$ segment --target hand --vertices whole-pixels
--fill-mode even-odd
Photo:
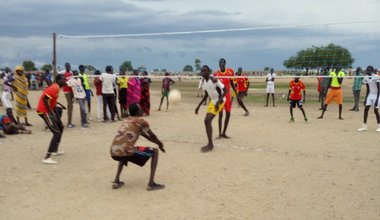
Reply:
[[[166,152],[163,146],[163,143],[161,142],[159,142],[158,146],[161,151],[165,153]]]
[[[219,107],[219,102],[220,101],[216,102],[215,106],[215,110],[218,111]]]

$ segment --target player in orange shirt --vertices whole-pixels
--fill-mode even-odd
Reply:
[[[236,89],[234,85],[233,79],[234,75],[234,70],[231,68],[227,68],[225,67],[226,63],[226,60],[222,57],[219,61],[219,67],[220,69],[214,73],[214,76],[218,77],[219,80],[223,83],[227,90],[226,97],[225,95],[226,99],[224,109],[226,112],[226,116],[223,131],[222,133],[222,129],[223,111],[221,111],[220,110],[218,123],[219,127],[219,135],[218,139],[223,138],[230,138],[226,135],[226,131],[228,127],[230,116],[232,104],[231,101],[231,95],[230,88],[232,87],[233,91],[237,94]],[[241,98],[237,97],[239,103],[240,103],[240,99]]]
[[[303,103],[305,102],[306,98],[306,94],[305,90],[306,88],[303,82],[299,80],[299,78],[300,74],[296,74],[296,77],[290,82],[289,93],[288,91],[287,101],[289,101],[290,105],[290,112],[291,118],[289,122],[294,122],[293,112],[293,108],[295,108],[297,104],[298,107],[301,111],[304,117],[305,122],[309,121],[308,120],[306,116],[305,111],[303,107]],[[301,92],[302,90],[303,94]]]
[[[243,108],[245,112],[244,116],[248,116],[249,114],[249,112],[243,102],[243,98],[247,96],[250,83],[248,78],[243,76],[247,76],[243,73],[242,74],[242,69],[243,68],[239,67],[237,72],[237,76],[242,76],[242,78],[237,78],[237,85],[238,97],[241,98],[237,100],[240,100],[239,105]]]

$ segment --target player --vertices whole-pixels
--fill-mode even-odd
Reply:
[[[305,103],[306,98],[306,94],[305,90],[306,88],[303,82],[299,80],[300,78],[300,74],[296,74],[296,77],[290,82],[289,87],[290,85],[289,90],[287,98],[287,102],[288,100],[290,104],[290,113],[291,117],[290,122],[294,122],[293,110],[296,106],[296,104],[301,111],[304,117],[305,122],[309,121],[308,120],[305,113],[303,106],[304,101]],[[302,90],[303,94],[301,92]]]
[[[170,86],[176,83],[170,78],[169,77],[170,75],[167,71],[165,74],[166,77],[163,79],[162,83],[162,87],[161,91],[162,95],[160,103],[158,110],[159,111],[161,110],[161,106],[163,102],[163,99],[166,98],[167,105],[166,110],[168,110],[169,106],[169,101],[168,97],[170,92]]]
[[[113,159],[119,162],[116,176],[112,186],[114,190],[125,184],[120,181],[120,175],[124,165],[127,166],[128,162],[130,162],[143,167],[147,161],[151,158],[151,167],[150,176],[147,188],[148,191],[162,189],[166,186],[159,184],[154,181],[154,178],[157,165],[159,152],[157,148],[138,146],[134,146],[141,134],[144,137],[148,140],[158,145],[158,147],[163,153],[165,150],[163,144],[157,137],[149,127],[149,123],[142,118],[143,113],[139,105],[134,103],[129,106],[129,111],[130,117],[127,117],[119,128],[111,146],[110,152]]]
[[[379,132],[380,132],[380,125],[379,106],[380,84],[380,80],[379,76],[374,73],[374,69],[371,65],[366,68],[366,75],[363,80],[363,82],[366,86],[367,90],[366,91],[366,96],[364,104],[365,106],[363,120],[363,126],[357,130],[360,131],[367,131],[368,129],[367,125],[367,121],[369,109],[373,106],[378,126],[379,127],[375,130]]]
[[[249,80],[246,76],[243,72],[242,74],[242,69],[243,68],[239,67],[237,72],[237,76],[242,76],[242,78],[237,78],[237,88],[238,94],[239,100],[238,98],[239,105],[243,108],[245,112],[244,116],[249,116],[249,112],[243,102],[244,96],[245,98],[248,94],[248,91],[250,84]]]
[[[275,94],[274,85],[274,81],[276,77],[276,73],[275,73],[273,68],[271,68],[269,73],[267,74],[266,81],[267,85],[266,90],[267,95],[266,100],[266,105],[264,106],[268,107],[269,98],[270,94],[272,96],[273,106],[274,108],[275,106],[275,101],[274,92]]]
[[[48,150],[45,157],[42,162],[46,164],[57,164],[58,162],[52,159],[51,160],[51,156],[57,156],[65,153],[62,151],[58,151],[59,146],[63,132],[64,127],[60,117],[61,112],[59,110],[56,105],[59,95],[60,89],[66,84],[64,75],[56,75],[56,83],[54,83],[50,86],[45,89],[39,99],[38,105],[36,110],[38,114],[44,121],[48,128],[53,134]]]
[[[200,149],[202,152],[206,152],[211,151],[214,147],[212,139],[212,121],[217,114],[223,110],[226,98],[227,90],[223,84],[216,77],[210,76],[211,72],[210,68],[206,65],[204,65],[201,70],[201,74],[203,79],[202,88],[205,92],[205,93],[195,110],[195,114],[198,114],[199,109],[202,104],[206,101],[207,97],[210,97],[211,101],[209,103],[207,112],[206,116],[204,120],[208,139],[208,144]]]
[[[328,86],[329,84],[329,86],[325,103],[323,107],[322,114],[318,118],[318,119],[322,119],[327,108],[328,104],[330,104],[333,99],[335,100],[336,104],[340,105],[339,106],[339,118],[340,120],[344,120],[341,115],[342,114],[343,102],[343,93],[341,85],[342,86],[343,78],[346,74],[342,71],[341,71],[341,65],[337,66],[335,71],[332,72],[328,75],[330,76]]]
[[[222,130],[223,111],[219,111],[219,118],[218,122],[219,134],[218,139],[223,138],[230,138],[230,137],[226,135],[226,133],[228,126],[231,113],[232,104],[231,101],[231,95],[230,88],[232,87],[233,91],[237,94],[236,89],[234,85],[233,79],[234,75],[234,70],[231,68],[226,68],[226,60],[222,57],[219,61],[219,70],[217,70],[214,74],[223,84],[226,87],[227,91],[226,96],[225,94],[226,99],[224,107],[224,109],[226,112],[226,117],[225,119],[223,131]],[[240,102],[240,98],[238,97],[237,96],[238,102]]]

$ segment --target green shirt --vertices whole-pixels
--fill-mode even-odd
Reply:
[[[363,74],[360,73],[354,76],[357,76],[354,79],[353,85],[352,88],[353,91],[361,90],[362,83],[363,79]]]
[[[338,77],[344,77],[345,75],[346,74],[342,71],[341,71],[337,74],[333,71],[334,72],[330,72],[331,81],[330,86],[333,87],[339,87],[341,86],[338,80]]]
[[[86,90],[90,90],[90,88],[88,80],[88,75],[87,74],[83,74],[79,73],[79,76],[83,78],[83,83],[85,91]]]

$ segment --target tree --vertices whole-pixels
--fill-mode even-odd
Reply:
[[[193,72],[193,67],[190,65],[185,65],[185,67],[183,69],[184,72]]]
[[[47,70],[52,71],[53,67],[51,64],[44,64],[41,68],[42,71],[46,71]]]
[[[197,58],[195,59],[195,63],[194,67],[195,65],[195,70],[198,71],[202,70],[201,69],[201,60]]]
[[[344,67],[351,67],[355,59],[354,59],[349,51],[345,48],[341,46],[333,44],[328,44],[330,45],[318,47],[314,46],[297,52],[297,54],[284,61],[283,64],[286,68],[305,69],[307,71],[311,68],[324,67],[322,66],[330,67],[338,65],[342,65]]]
[[[23,61],[23,64],[22,64],[26,72],[27,71],[34,71],[38,69],[36,68],[34,62],[30,60],[26,60],[28,61]]]
[[[89,72],[93,72],[97,69],[95,67],[91,65],[87,65],[86,67]]]
[[[132,62],[130,61],[125,61],[121,64],[120,68],[124,70],[125,71],[133,71],[134,69],[132,65]]]
[[[265,68],[264,66],[264,71],[269,71],[270,69],[270,67],[266,66]]]

